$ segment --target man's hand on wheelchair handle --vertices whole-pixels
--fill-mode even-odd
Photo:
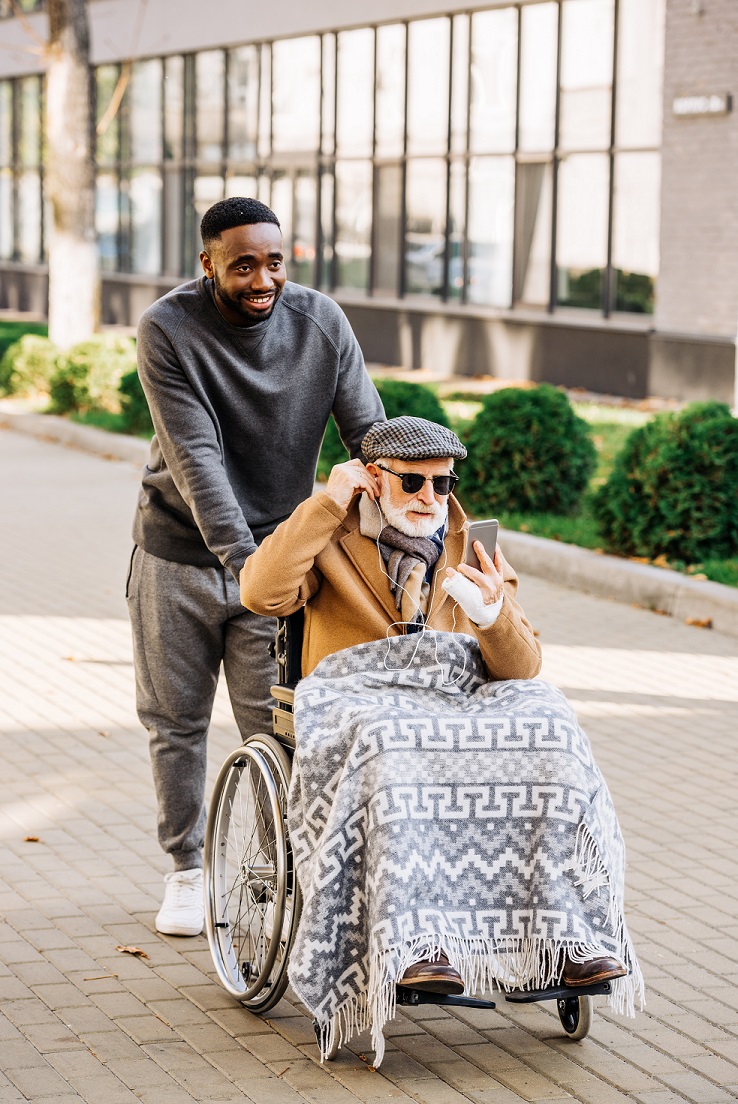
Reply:
[[[326,487],[326,492],[340,507],[347,508],[356,493],[365,492],[373,499],[378,498],[380,491],[379,483],[375,476],[369,473],[362,462],[358,458],[334,466],[330,474]]]

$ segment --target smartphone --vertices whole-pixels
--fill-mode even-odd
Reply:
[[[467,545],[464,563],[478,570],[482,569],[473,546],[474,541],[481,541],[490,558],[494,558],[498,532],[498,519],[489,519],[470,522],[467,538]]]

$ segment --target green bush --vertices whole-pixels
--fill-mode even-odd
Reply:
[[[654,558],[664,555],[667,559],[688,564],[711,558],[728,558],[738,554],[738,423],[724,403],[694,403],[680,413],[660,415],[633,432],[615,462],[611,475],[594,497],[593,508],[606,548],[623,554]]]
[[[147,401],[136,368],[123,376],[120,385],[122,421],[126,431],[132,434],[142,436],[150,436],[154,434],[154,429]]]
[[[0,392],[25,396],[37,393],[49,393],[51,381],[56,371],[60,351],[47,337],[28,333],[7,348],[0,362]]]
[[[136,346],[132,338],[100,333],[74,346],[60,357],[58,368],[51,382],[51,405],[54,412],[63,413],[74,411],[82,414],[96,409],[118,414],[122,408],[119,387],[123,376],[136,367]]]
[[[448,418],[443,407],[432,390],[423,384],[386,379],[374,381],[388,419],[408,415],[422,418],[448,426]],[[318,463],[317,476],[321,479],[327,479],[333,466],[348,460],[348,454],[342,443],[333,416],[327,426]]]
[[[0,320],[0,358],[1,360],[8,348],[26,334],[34,334],[47,336],[48,330],[46,323],[15,320]]]
[[[468,458],[458,465],[460,478],[459,495],[472,512],[479,514],[514,511],[566,515],[573,513],[579,504],[596,464],[596,452],[587,423],[575,413],[566,395],[548,384],[530,390],[506,388],[487,395],[467,437]]]

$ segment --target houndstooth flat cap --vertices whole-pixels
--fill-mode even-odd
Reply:
[[[402,416],[387,421],[374,423],[363,439],[361,449],[368,462],[381,458],[409,460],[421,460],[435,458],[465,458],[468,452],[458,437],[450,430],[436,423],[418,417]]]

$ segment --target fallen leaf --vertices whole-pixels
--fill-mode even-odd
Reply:
[[[709,577],[705,573],[701,572],[696,572],[691,574],[691,577],[696,580],[707,581]]]
[[[651,562],[648,557],[631,556],[627,558],[632,562],[644,564],[648,564]]]
[[[712,618],[701,618],[689,617],[685,619],[685,624],[705,629],[712,629]]]
[[[66,661],[73,662],[75,662],[75,657],[70,655],[71,656],[67,656],[63,657]]]
[[[40,837],[32,835],[24,836],[24,842],[32,842],[37,843],[41,842]]]
[[[110,733],[107,731],[103,730],[99,730],[98,735],[104,738],[110,738]]]
[[[116,947],[116,951],[147,959],[150,957],[145,951],[140,948],[134,946],[118,945]]]
[[[667,610],[653,607],[650,611],[654,613],[661,616],[671,616]]]

